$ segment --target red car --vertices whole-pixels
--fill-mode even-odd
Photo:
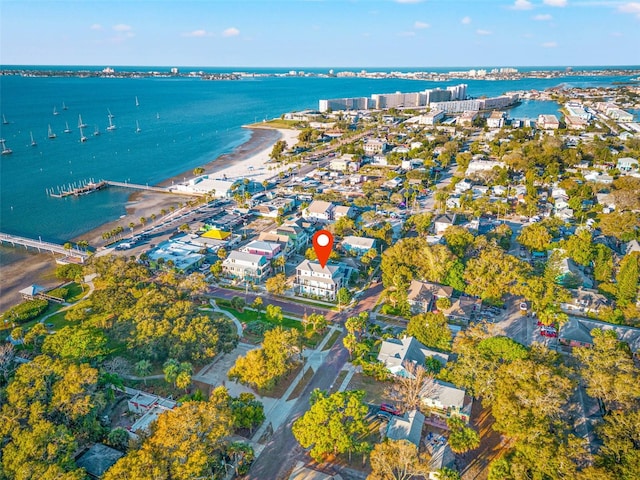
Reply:
[[[393,415],[399,416],[402,415],[402,412],[394,406],[392,405],[383,403],[380,407],[380,411],[387,412]]]
[[[557,332],[555,329],[547,328],[543,328],[540,333],[543,336],[553,338],[557,337]]]

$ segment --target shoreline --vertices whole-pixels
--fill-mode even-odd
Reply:
[[[245,176],[255,181],[261,181],[276,174],[268,171],[266,166],[272,147],[278,140],[285,139],[289,144],[297,142],[298,131],[255,126],[243,126],[251,131],[250,138],[236,147],[230,152],[218,156],[202,166],[205,170],[205,175],[226,175],[230,178]],[[54,255],[21,250],[11,247],[1,247],[0,252],[2,273],[0,283],[0,313],[21,301],[19,290],[34,283],[52,287],[59,282],[53,274],[56,265]],[[134,191],[128,197],[124,206],[126,213],[122,217],[105,223],[74,238],[73,241],[85,240],[96,249],[101,247],[107,242],[101,237],[103,233],[119,226],[123,227],[125,236],[130,233],[129,224],[135,223],[134,232],[140,228],[140,217],[148,218],[153,214],[160,218],[162,209],[168,211],[198,196],[194,196],[142,191]],[[164,180],[156,185],[166,186],[194,178],[193,170],[188,170]]]

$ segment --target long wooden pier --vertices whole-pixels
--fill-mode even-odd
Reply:
[[[143,190],[161,193],[183,195],[192,197],[195,196],[202,196],[202,194],[191,192],[187,192],[181,191],[167,187],[157,186],[153,186],[124,182],[105,180],[96,181],[92,180],[84,180],[77,183],[71,183],[67,185],[53,188],[46,190],[47,195],[57,198],[62,198],[72,196],[79,196],[84,195],[98,191],[108,187],[115,187],[128,188],[136,190]]]
[[[120,182],[108,180],[104,182],[109,186],[129,188],[133,189],[140,190],[152,191],[162,193],[178,193],[180,192],[175,192],[166,187],[154,186],[144,185],[125,182]]]
[[[9,244],[14,247],[18,246],[22,246],[26,249],[33,249],[46,252],[61,254],[67,257],[76,258],[80,260],[83,263],[89,256],[87,252],[83,251],[76,247],[72,249],[65,249],[64,246],[59,244],[12,235],[0,232],[0,243],[5,244]]]

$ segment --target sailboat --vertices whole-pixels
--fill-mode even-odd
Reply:
[[[135,98],[135,106],[138,107],[139,107],[139,103],[137,95]]]
[[[82,122],[82,119],[80,114],[79,116],[78,127],[81,128],[85,128],[88,126]]]
[[[57,135],[53,132],[50,123],[48,126],[48,138],[51,139],[55,139]]]
[[[93,135],[95,136],[99,136],[101,133],[97,125],[96,124],[95,129]]]
[[[87,137],[84,135],[83,130],[83,125],[79,126],[80,132],[80,140],[81,142],[85,142],[87,141]]]
[[[62,105],[62,109],[64,110],[68,110],[68,108],[63,100]]]
[[[37,146],[37,144],[33,136],[32,132],[30,132],[31,144],[32,147]]]
[[[57,112],[57,109],[54,105],[53,110],[53,115],[56,116],[60,113]]]
[[[65,122],[65,127],[66,125],[64,132],[65,133],[71,133],[71,130],[68,125],[68,122]]]
[[[111,112],[110,109],[106,109],[108,110],[108,117],[110,118],[114,118],[114,116]]]
[[[5,115],[3,113],[2,117],[3,121],[1,122],[5,125],[9,124],[9,123],[6,119]]]
[[[141,131],[141,129],[140,129],[138,120],[136,120],[136,133],[140,133]]]
[[[110,116],[108,118],[109,122],[109,126],[107,128],[108,131],[112,131],[116,129],[116,127],[112,122],[112,120]]]
[[[160,116],[158,112],[156,115],[156,119],[160,120],[158,119],[160,119]]]
[[[0,139],[0,143],[2,147],[1,154],[4,155],[8,155],[13,153],[11,149],[7,147],[6,147],[4,139]]]

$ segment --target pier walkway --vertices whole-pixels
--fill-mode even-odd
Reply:
[[[9,244],[13,246],[24,246],[26,249],[31,248],[42,252],[42,251],[61,254],[67,257],[75,258],[79,259],[82,263],[89,257],[88,253],[77,248],[71,249],[65,249],[63,245],[53,243],[40,240],[36,240],[4,233],[0,232],[0,243],[5,244]]]
[[[121,182],[106,180],[105,182],[108,186],[129,188],[134,189],[151,191],[163,193],[181,193],[179,192],[175,192],[166,187],[154,186],[144,185],[125,182]]]

